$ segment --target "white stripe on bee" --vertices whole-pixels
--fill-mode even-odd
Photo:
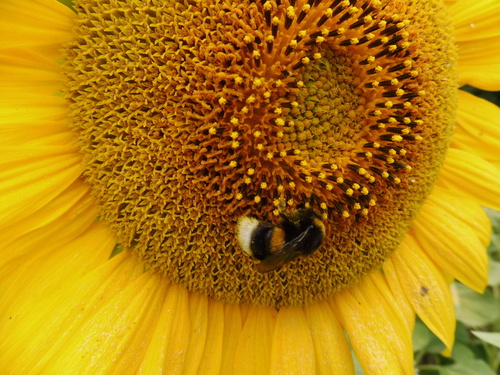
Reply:
[[[259,220],[247,216],[243,216],[238,220],[237,227],[237,234],[238,240],[243,251],[250,256],[254,255],[252,254],[251,247],[252,237],[255,230],[259,225]]]

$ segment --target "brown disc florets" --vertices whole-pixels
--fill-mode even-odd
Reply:
[[[101,206],[102,218],[110,223],[124,248],[132,249],[152,268],[189,288],[226,301],[274,305],[301,304],[328,296],[355,283],[396,249],[437,177],[453,129],[456,94],[456,52],[447,15],[440,0],[271,0],[239,1],[217,0],[128,0],[108,2],[85,0],[77,2],[78,20],[74,42],[66,47],[67,95],[71,105],[73,126],[84,158],[85,176]],[[323,246],[313,255],[295,260],[277,271],[262,275],[256,272],[252,261],[240,250],[235,237],[235,222],[244,214],[277,223],[279,201],[285,201],[289,210],[309,206],[323,216],[327,234]]]

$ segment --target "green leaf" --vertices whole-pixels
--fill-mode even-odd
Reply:
[[[500,332],[487,332],[475,331],[471,331],[473,334],[483,341],[493,345],[499,348],[500,348]]]
[[[413,344],[414,352],[424,351],[429,353],[438,354],[442,352],[445,348],[444,344],[437,338],[421,320],[416,320],[415,327],[413,333]]]
[[[469,326],[475,327],[489,324],[495,322],[500,316],[500,302],[496,300],[491,291],[486,290],[484,294],[480,294],[459,283],[454,283],[453,285],[456,291],[457,300],[456,313],[457,319]]]
[[[488,270],[489,278],[489,285],[496,286],[500,285],[500,262],[497,262],[490,258],[489,261],[489,272]]]
[[[470,363],[466,365],[459,364],[455,364],[450,366],[443,367],[443,371],[441,371],[441,374],[446,375],[496,375],[494,371],[482,360],[475,360]]]

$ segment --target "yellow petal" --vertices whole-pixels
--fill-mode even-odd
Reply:
[[[191,325],[190,336],[190,340],[186,355],[185,364],[182,373],[185,374],[192,374],[197,372],[203,353],[205,347],[208,324],[208,297],[195,293],[192,294],[190,294],[189,307],[189,313]]]
[[[30,0],[29,2],[10,0],[2,0],[0,3],[0,35],[2,35],[0,42],[0,49],[17,48],[23,48],[34,49],[34,46],[44,48],[44,52],[55,59],[59,56],[59,49],[61,44],[69,41],[72,36],[71,30],[74,25],[74,19],[76,16],[68,7],[64,6],[55,0]]]
[[[55,134],[61,133],[68,134],[67,111],[66,104],[63,98],[50,95],[21,91],[15,92],[10,90],[8,95],[0,90],[0,145],[5,146],[30,144],[34,145],[39,144]],[[23,129],[22,133],[19,129]]]
[[[271,369],[270,373],[278,375],[285,374],[299,374],[308,375],[314,373],[315,367],[315,357],[313,341],[311,335],[303,309],[298,307],[287,307],[280,310],[276,324],[273,339],[271,361]]]
[[[145,314],[148,300],[140,297],[153,291],[148,281],[141,282],[128,289],[129,285],[143,273],[143,267],[133,256],[123,253],[106,262],[115,243],[107,227],[100,223],[95,223],[91,229],[73,242],[59,246],[38,258],[32,256],[20,263],[23,267],[17,267],[16,280],[12,283],[0,302],[1,311],[6,314],[0,321],[0,329],[3,333],[0,345],[0,363],[8,365],[6,373],[18,374],[29,373],[96,373],[96,368],[119,363],[125,356],[141,354],[131,343],[142,336],[147,337],[148,326],[141,318],[140,314]],[[137,353],[125,353],[126,346]],[[145,331],[136,336],[134,328]],[[150,309],[154,311],[154,302]],[[96,268],[97,263],[102,264]]]
[[[210,375],[213,374],[220,374],[220,369],[222,360],[228,360],[228,358],[222,358],[224,331],[224,327],[226,323],[224,316],[224,303],[213,300],[208,300],[208,316],[207,320],[208,324],[206,338],[205,347],[200,360],[200,365],[197,371],[198,373]],[[184,370],[184,374],[188,375],[194,372]]]
[[[191,329],[189,319],[189,307],[188,303],[189,299],[188,293],[184,286],[172,284],[164,287],[168,288],[161,311],[158,324],[152,331],[153,333],[152,338],[142,362],[138,373],[147,375],[165,372],[165,373],[180,374],[184,366],[187,349],[189,342]]]
[[[472,0],[462,0],[457,2],[449,8],[456,31],[456,37],[459,48],[459,69],[460,81],[461,85],[468,84],[487,90],[496,90],[500,88],[500,43],[497,42],[500,35],[500,31],[498,26],[500,23],[500,3],[496,0],[484,0],[480,1]]]
[[[451,350],[454,341],[455,321],[454,309],[449,286],[437,268],[422,251],[417,243],[411,236],[407,236],[399,248],[385,263],[384,272],[392,284],[397,282],[402,288],[409,302],[416,313],[429,328]]]
[[[490,162],[500,169],[500,108],[497,106],[481,98],[475,96],[465,91],[459,90],[459,104],[457,112],[457,124],[455,133],[453,137],[451,146],[477,155]]]
[[[276,310],[272,308],[258,307],[251,307],[244,322],[241,334],[235,354],[233,374],[249,375],[270,374],[271,353],[273,334],[277,316]]]
[[[336,375],[345,375],[354,374],[354,367],[350,349],[344,334],[342,327],[327,302],[323,301],[305,306],[304,310],[314,345],[316,368],[315,374]]]
[[[456,149],[450,148],[447,153],[445,162],[441,170],[438,183],[442,186],[471,198],[482,205],[499,210],[500,208],[500,170],[490,163],[478,156],[469,152]]]
[[[0,163],[0,179],[2,183],[0,187],[0,224],[12,223],[23,220],[34,212],[42,207],[56,197],[76,180],[78,179],[81,173],[80,162],[80,157],[72,146],[48,147],[4,147],[0,148],[2,159]]]
[[[221,368],[220,375],[231,375],[235,373],[233,369],[235,365],[234,362],[237,344],[242,332],[242,317],[241,310],[239,305],[226,304],[224,317],[225,321],[224,333],[224,337]]]
[[[413,357],[410,327],[406,326],[403,316],[398,310],[398,301],[390,298],[390,291],[380,291],[380,283],[374,283],[373,278],[381,277],[376,270],[373,275],[368,276],[358,284],[345,291],[338,294],[329,302],[332,308],[348,335],[353,349],[365,373],[372,375],[401,374],[413,374]]]
[[[467,212],[468,208],[460,209],[470,204],[467,200],[450,195],[444,196],[434,192],[428,199],[416,219],[412,224],[410,234],[416,239],[427,256],[435,262],[441,270],[457,279],[471,288],[479,292],[483,291],[487,284],[487,263],[486,250],[479,238],[474,228],[474,224],[468,223],[467,218],[460,218],[463,212]]]
[[[444,210],[455,216],[462,224],[470,227],[485,248],[489,245],[491,238],[491,223],[486,213],[480,204],[472,200],[461,197],[455,191],[443,188],[439,185],[437,185],[429,198],[431,202],[439,206]]]
[[[390,290],[396,301],[398,301],[398,307],[403,317],[405,324],[409,327],[412,332],[415,324],[415,312],[411,305],[403,288],[399,281],[394,269],[391,261],[388,258],[383,265],[383,275],[385,279],[384,288]]]

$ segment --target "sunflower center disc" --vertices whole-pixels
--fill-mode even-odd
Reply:
[[[441,167],[453,128],[456,97],[456,52],[447,15],[440,0],[389,1],[371,0],[263,0],[249,1],[209,0],[127,0],[111,2],[77,0],[78,21],[74,41],[66,47],[66,92],[71,107],[72,125],[82,152],[86,178],[101,207],[101,216],[114,230],[122,247],[134,251],[148,266],[189,289],[226,301],[278,306],[302,304],[327,297],[350,286],[383,262],[399,245],[416,213],[432,188]],[[311,256],[297,258],[275,271],[260,275],[253,261],[240,249],[235,232],[236,221],[245,214],[277,225],[280,202],[286,202],[287,211],[309,206],[323,217],[327,235],[321,247]]]

